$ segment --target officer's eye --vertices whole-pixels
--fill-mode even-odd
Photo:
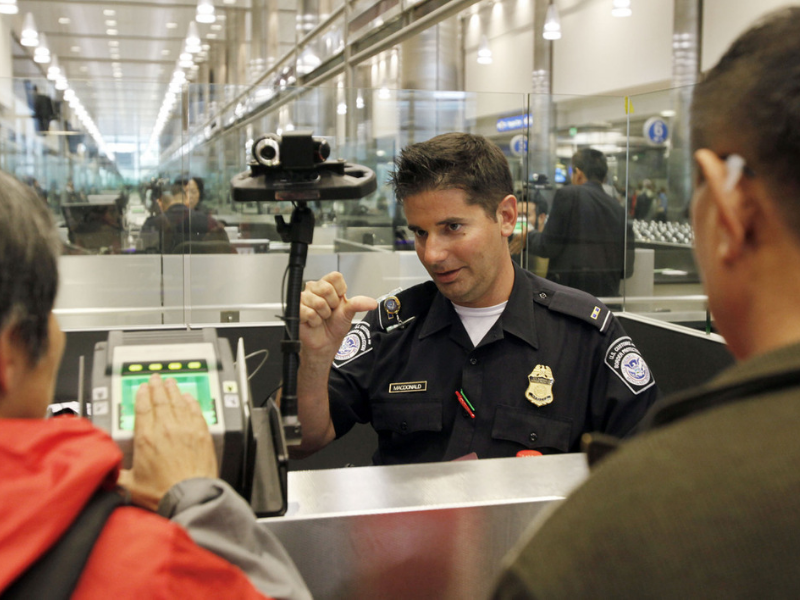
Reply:
[[[423,230],[419,229],[414,229],[413,231],[414,235],[418,238],[424,238],[427,234],[427,232]]]
[[[449,223],[447,226],[448,231],[455,232],[459,231],[463,228],[463,224],[459,223]]]

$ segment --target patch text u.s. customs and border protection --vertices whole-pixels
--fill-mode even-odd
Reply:
[[[623,382],[634,394],[639,394],[656,383],[648,366],[629,336],[617,338],[609,347],[605,359],[605,363]]]
[[[333,366],[338,368],[372,351],[372,345],[370,325],[364,321],[360,321],[354,325],[345,337],[333,361]]]

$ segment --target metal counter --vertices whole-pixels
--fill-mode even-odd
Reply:
[[[583,454],[465,461],[384,467],[372,467],[290,472],[289,477],[289,509],[284,517],[260,520],[281,539],[318,600],[337,599],[481,599],[487,596],[500,568],[501,560],[544,506],[566,495],[586,478],[588,471]]]

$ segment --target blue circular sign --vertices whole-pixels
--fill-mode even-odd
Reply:
[[[644,135],[648,142],[655,145],[660,145],[665,143],[669,137],[669,129],[666,121],[658,117],[652,117],[645,122],[643,129]]]

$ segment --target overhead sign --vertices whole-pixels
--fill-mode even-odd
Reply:
[[[503,132],[520,129],[527,128],[532,119],[532,115],[530,113],[497,119],[496,127],[498,132]]]
[[[646,121],[643,128],[643,135],[650,144],[657,145],[663,145],[669,139],[669,130],[668,125],[665,120],[659,117],[652,117]]]

